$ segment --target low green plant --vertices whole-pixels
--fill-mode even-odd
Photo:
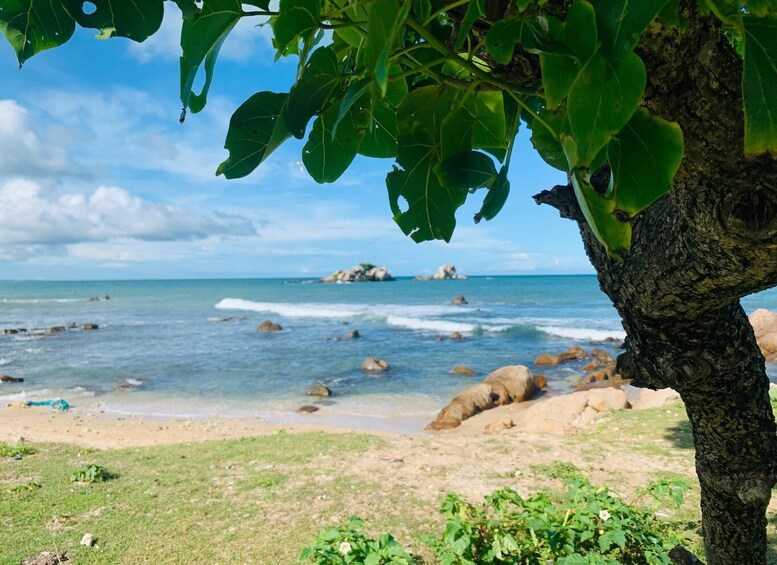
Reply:
[[[7,489],[7,493],[14,493],[34,491],[42,487],[40,483],[33,481],[27,481],[29,482],[19,483]]]
[[[105,482],[117,478],[118,475],[109,471],[104,467],[94,464],[88,464],[77,469],[71,476],[71,481],[76,482],[88,483]]]
[[[314,563],[318,565],[343,565],[347,564],[362,565],[411,565],[417,561],[394,539],[390,533],[386,533],[375,539],[371,538],[363,531],[364,523],[359,517],[351,516],[347,523],[321,531],[312,546],[303,548],[299,556],[299,563]]]
[[[544,476],[551,479],[558,479],[565,480],[576,479],[584,477],[582,473],[574,464],[561,461],[555,461],[543,464],[531,465],[531,470],[536,474]]]
[[[34,454],[37,450],[35,448],[22,442],[17,443],[16,445],[12,445],[0,442],[0,457],[14,457]]]
[[[658,501],[664,499],[668,499],[672,501],[676,507],[680,507],[684,500],[684,495],[689,487],[688,481],[675,478],[663,477],[653,481],[638,491],[639,496],[648,495]]]

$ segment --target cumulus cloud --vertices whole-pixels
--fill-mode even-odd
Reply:
[[[152,202],[133,195],[123,188],[102,186],[90,193],[62,192],[25,179],[12,179],[0,187],[0,245],[59,245],[79,242],[106,241],[116,238],[126,238],[150,241],[166,241],[203,238],[214,235],[231,236],[250,236],[256,233],[252,222],[240,216],[223,214],[207,216],[196,214],[179,207]]]
[[[53,175],[68,175],[85,176],[84,169],[74,164],[68,157],[65,150],[41,137],[33,128],[27,109],[13,100],[0,100],[0,175],[22,175],[35,178],[49,177]]]

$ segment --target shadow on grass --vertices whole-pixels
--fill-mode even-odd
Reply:
[[[690,423],[686,421],[682,421],[667,429],[664,436],[666,440],[670,441],[675,447],[682,449],[694,449],[693,438]]]
[[[766,557],[767,565],[777,565],[777,514],[768,517],[767,538],[767,548]]]

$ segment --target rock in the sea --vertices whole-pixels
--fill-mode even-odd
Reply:
[[[0,375],[0,383],[18,383],[25,382],[23,378],[8,376],[10,375]]]
[[[455,331],[450,334],[449,338],[452,340],[457,341],[461,341],[465,339],[463,335],[459,332]]]
[[[91,331],[99,329],[99,325],[94,323],[83,323],[85,324],[81,324],[80,328],[83,330],[87,331]]]
[[[319,407],[312,405],[303,405],[297,409],[298,414],[299,413],[311,413],[315,412],[319,410]]]
[[[639,396],[632,408],[639,410],[655,408],[661,408],[671,404],[680,399],[680,395],[674,390],[670,388],[658,389],[660,390],[641,389]]]
[[[464,296],[465,295],[457,295],[451,300],[451,304],[456,305],[464,305],[468,304],[468,302]]]
[[[450,374],[466,376],[474,376],[478,373],[472,369],[468,367],[461,365],[456,365],[450,370]]]
[[[551,398],[537,402],[528,409],[525,416],[524,430],[531,433],[566,433],[582,427],[593,421],[603,413],[612,410],[630,408],[627,392],[613,388],[600,389],[576,392]]]
[[[557,365],[565,361],[572,360],[578,360],[587,358],[588,356],[584,349],[576,345],[568,347],[568,350],[559,354],[555,354],[542,353],[534,360],[534,365],[545,366]]]
[[[548,378],[543,375],[533,375],[534,380],[536,385],[539,390],[544,390],[547,388]]]
[[[58,333],[66,331],[67,328],[64,326],[53,326],[55,327],[50,327],[48,330],[49,333]]]
[[[345,338],[348,339],[353,339],[360,338],[361,336],[358,330],[354,330],[346,334]]]
[[[526,400],[537,390],[530,371],[524,366],[515,365],[503,367],[490,374],[483,382],[469,387],[454,397],[450,403],[441,410],[434,422],[426,427],[430,430],[438,430],[454,428],[460,425],[462,421],[495,406]]]
[[[614,362],[613,357],[608,353],[598,348],[594,348],[591,352],[593,359],[592,361],[582,367],[582,371],[593,371],[607,366]]]
[[[467,277],[462,275],[458,274],[454,265],[450,264],[443,264],[438,267],[435,273],[432,278],[435,280],[446,280],[453,279],[466,280]]]
[[[271,332],[280,331],[283,329],[280,325],[273,322],[269,320],[265,320],[262,324],[257,327],[257,331],[262,332]]]
[[[491,422],[484,427],[485,431],[489,433],[498,433],[505,430],[510,429],[515,425],[512,419],[508,417],[502,418]]]
[[[757,342],[760,349],[765,358],[769,361],[777,361],[777,313],[762,309],[758,309],[751,315],[749,319],[754,331]]]
[[[7,329],[3,329],[0,333],[8,335],[12,334],[27,333],[28,330],[24,328],[5,328]]]
[[[320,383],[318,383],[309,389],[307,393],[308,395],[322,397],[331,397],[332,393],[331,389]]]
[[[379,267],[367,263],[363,263],[345,271],[339,270],[328,276],[321,279],[321,282],[327,283],[364,282],[386,282],[395,280],[390,274],[386,267]]]
[[[380,372],[389,369],[389,364],[385,361],[381,359],[377,358],[368,358],[363,361],[361,366],[362,370],[370,372]]]

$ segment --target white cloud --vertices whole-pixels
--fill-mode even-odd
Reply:
[[[153,202],[134,196],[122,188],[101,186],[89,194],[74,192],[62,192],[25,179],[16,179],[6,182],[0,189],[0,245],[58,245],[70,243],[128,238],[150,241],[166,241],[203,238],[213,235],[227,235],[242,236],[255,234],[255,229],[250,221],[243,217],[225,214],[208,216],[196,214],[179,207]]]
[[[269,25],[257,26],[266,21],[266,18],[254,17],[248,17],[240,20],[225,40],[219,55],[219,59],[237,62],[246,62],[250,60],[263,61],[269,64],[272,60],[272,31]],[[157,59],[170,60],[179,58],[182,52],[180,41],[182,20],[180,11],[169,2],[166,6],[163,22],[159,31],[142,43],[128,43],[129,54],[142,64]],[[254,6],[250,10],[257,10]]]
[[[68,157],[64,149],[47,141],[35,132],[26,109],[13,100],[0,100],[0,175],[23,175],[28,177],[41,178],[56,175],[69,175],[84,176],[84,169],[74,164]]]

